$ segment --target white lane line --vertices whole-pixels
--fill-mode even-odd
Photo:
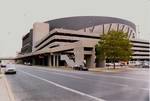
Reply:
[[[69,77],[77,79],[80,79],[84,80],[82,79],[87,80],[94,80],[92,79],[84,78],[72,75],[68,74],[56,73],[57,72],[53,73],[55,72],[48,72],[52,70],[46,71],[48,69],[43,68],[39,68],[37,69],[36,67],[36,70],[49,73],[51,74],[51,73],[64,76],[67,77]],[[110,82],[100,81],[100,82],[112,85],[118,86],[127,87],[132,89],[134,87],[128,86],[130,85],[120,83],[116,83]],[[136,88],[139,89],[147,91],[150,89],[148,88]],[[94,76],[96,75],[94,74],[90,74]],[[63,71],[56,71],[58,72],[62,72]],[[96,76],[98,76],[97,74]],[[31,69],[31,68],[30,67],[30,69]],[[55,70],[54,69],[54,71],[55,71]],[[65,72],[65,73],[66,73],[67,72]],[[86,72],[86,74],[87,74],[87,73]],[[64,73],[64,72],[63,72],[63,73]]]
[[[70,72],[67,71],[68,72],[64,71],[58,71],[56,70],[57,71],[54,73],[55,72],[52,72],[51,73],[56,74],[64,76],[73,78],[78,79],[92,80],[94,79],[89,79],[76,76],[68,74],[57,73],[56,72],[61,72],[66,73],[70,73]],[[110,82],[100,81],[103,83],[115,85],[117,86],[128,87],[133,88],[128,85],[120,83],[116,83]],[[83,73],[79,72],[72,72],[71,73],[78,74],[85,74],[93,76],[102,76],[100,75],[104,76],[108,76],[111,77],[111,76],[103,74],[98,75],[94,74],[90,74],[86,72],[81,72]],[[39,71],[50,73],[50,72],[47,71],[46,70],[52,71],[47,69],[43,68],[38,68],[38,72]],[[114,79],[114,77],[117,78],[117,77],[129,79],[133,79],[135,78],[131,78],[119,76],[113,76]],[[136,88],[138,89],[145,90],[149,90],[149,88]],[[138,80],[142,80],[140,79],[135,79]],[[55,70],[52,70],[53,71],[55,71]],[[143,81],[145,81],[144,79]],[[37,71],[37,68],[36,69]]]
[[[68,71],[63,71],[59,70],[61,71],[57,70],[49,70],[52,71],[56,71],[61,72],[72,73],[76,74],[87,75],[96,76],[100,76],[112,78],[116,78],[127,79],[132,80],[141,81],[148,82],[148,80],[138,79],[129,77],[117,76],[111,75],[99,74],[100,75],[89,73],[91,72],[82,72],[70,71],[72,72]]]
[[[51,72],[54,74],[56,74],[68,77],[80,79],[89,80],[95,81],[96,80],[85,78],[84,78],[72,75],[68,74],[70,75],[67,74],[57,73]],[[101,82],[106,84],[110,84],[118,86],[129,87],[129,85],[128,85],[117,83],[110,82],[100,81]],[[43,70],[38,70],[40,71],[50,73],[50,72]]]
[[[128,72],[124,73],[122,74],[124,74],[137,75],[148,76],[149,74],[147,70],[147,72],[139,71],[141,72],[132,71],[134,72],[130,72],[126,73]]]
[[[85,79],[77,76],[76,76],[68,74],[57,73],[55,72],[50,72],[43,70],[37,70],[40,71],[50,73],[59,75],[67,77],[69,77],[77,79]]]
[[[49,72],[41,69],[37,71],[39,71],[46,72],[50,74],[52,73],[53,74],[61,75],[67,77],[69,77],[77,79],[81,79],[84,80],[82,79],[87,80],[89,80],[92,81],[90,80],[94,81],[96,80],[85,78],[84,78],[72,75],[68,74],[70,75],[66,74],[58,73],[54,72],[56,73],[52,72]],[[117,86],[129,87],[129,85],[128,85],[117,83],[110,82],[100,81],[101,82],[107,84],[111,84]]]
[[[72,75],[68,74],[70,75],[66,74],[58,73],[54,72],[56,73],[52,72],[51,72],[40,69],[41,70],[37,70],[39,71],[46,72],[50,74],[52,73],[53,74],[61,75],[67,77],[69,77],[77,79],[81,79],[84,80],[82,79],[87,80],[89,80],[92,81],[90,80],[94,81],[96,80],[85,78],[84,78]],[[117,86],[129,87],[129,85],[128,85],[117,83],[110,82],[100,81],[101,82],[109,85],[110,84]]]
[[[96,80],[84,78],[72,75],[68,74],[70,75],[66,74],[59,73],[49,72],[42,69],[37,70],[39,71],[46,72],[51,74],[51,73],[64,76],[67,77],[69,77],[77,79],[81,79],[84,80],[82,79],[87,80],[89,80],[92,81],[90,80],[94,81]],[[132,89],[134,87],[130,87],[130,86],[125,84],[117,83],[110,82],[100,81],[101,83],[105,83],[105,84],[118,86],[131,88]],[[136,88],[139,89],[147,91],[150,89],[148,88]]]
[[[126,79],[133,80],[140,81],[149,82],[146,80],[139,79],[127,77],[119,76],[110,75],[110,76],[102,74],[103,75],[98,75],[101,76],[105,77],[116,78]]]
[[[25,72],[21,70],[18,70],[21,72],[32,77],[39,79],[46,82],[54,85],[58,87],[62,88],[66,90],[80,95],[85,96],[97,101],[107,101],[105,100],[104,100],[100,98],[94,96],[81,92],[77,90],[72,89],[59,84],[52,81],[50,81],[46,79],[40,77],[29,73],[27,72]]]
[[[150,90],[149,86],[148,88],[139,88],[146,91],[150,91]]]
[[[149,82],[148,80],[139,79],[127,77],[120,76],[108,75],[103,74],[99,74],[85,73],[74,73],[77,74],[86,75],[95,76],[102,77],[115,78],[127,79],[132,80],[140,81]]]
[[[125,84],[117,83],[110,82],[100,81],[101,82],[107,84],[109,84],[119,86],[133,88],[131,87],[130,86]],[[82,79],[88,80],[92,80],[95,81],[92,79],[82,78],[80,77],[71,75],[58,73],[53,73],[56,74],[68,77]],[[138,88],[136,89],[146,90],[146,91],[150,89],[148,88]],[[40,70],[38,71],[41,71],[49,73],[48,71]]]

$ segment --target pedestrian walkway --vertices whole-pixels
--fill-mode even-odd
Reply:
[[[13,96],[7,83],[5,76],[2,74],[0,74],[0,101],[15,101]]]

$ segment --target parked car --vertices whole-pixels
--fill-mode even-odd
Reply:
[[[5,74],[16,74],[16,68],[12,66],[13,67],[7,67],[5,70]]]
[[[3,69],[4,67],[5,69],[6,65],[5,63],[1,63],[0,65]]]
[[[149,68],[150,66],[150,64],[147,62],[143,62],[141,65],[142,68]]]
[[[76,70],[88,71],[88,68],[84,66],[80,65],[81,66],[76,65],[72,68],[75,70]]]
[[[25,62],[24,64],[29,66],[33,65],[29,62]]]

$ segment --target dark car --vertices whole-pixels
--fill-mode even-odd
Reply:
[[[150,66],[150,62],[148,61],[144,61],[140,63],[142,64],[138,65],[142,68],[149,68]]]
[[[3,63],[1,64],[0,65],[3,69],[4,68],[6,67],[6,64]]]
[[[80,66],[77,65],[72,68],[75,70],[77,70],[88,71],[88,68],[84,66],[80,65]]]
[[[143,68],[149,68],[150,66],[150,65],[145,63],[140,66]]]

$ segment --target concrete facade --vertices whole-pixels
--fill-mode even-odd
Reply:
[[[19,59],[34,63],[35,65],[39,62],[38,66],[39,65],[47,65],[55,67],[63,66],[67,66],[72,67],[75,65],[84,65],[90,68],[93,67],[98,66],[105,66],[105,60],[101,60],[97,62],[96,61],[95,50],[95,46],[99,40],[100,39],[100,35],[104,34],[111,30],[122,31],[129,34],[128,35],[128,36],[133,46],[132,50],[134,51],[133,56],[132,56],[134,61],[141,60],[141,61],[150,60],[149,51],[150,53],[149,43],[148,41],[137,39],[136,29],[135,25],[131,22],[122,19],[109,17],[100,17],[85,16],[81,17],[75,17],[63,18],[49,21],[42,23],[35,23],[33,26],[33,39],[32,52],[24,54],[20,54],[17,58],[19,61]],[[35,62],[34,60],[30,61],[30,60],[26,58],[35,58]],[[83,62],[86,61],[86,63]]]
[[[49,34],[49,24],[45,23],[34,23],[33,26],[33,47],[32,48],[34,52],[34,48],[37,42],[41,40],[48,32]]]

